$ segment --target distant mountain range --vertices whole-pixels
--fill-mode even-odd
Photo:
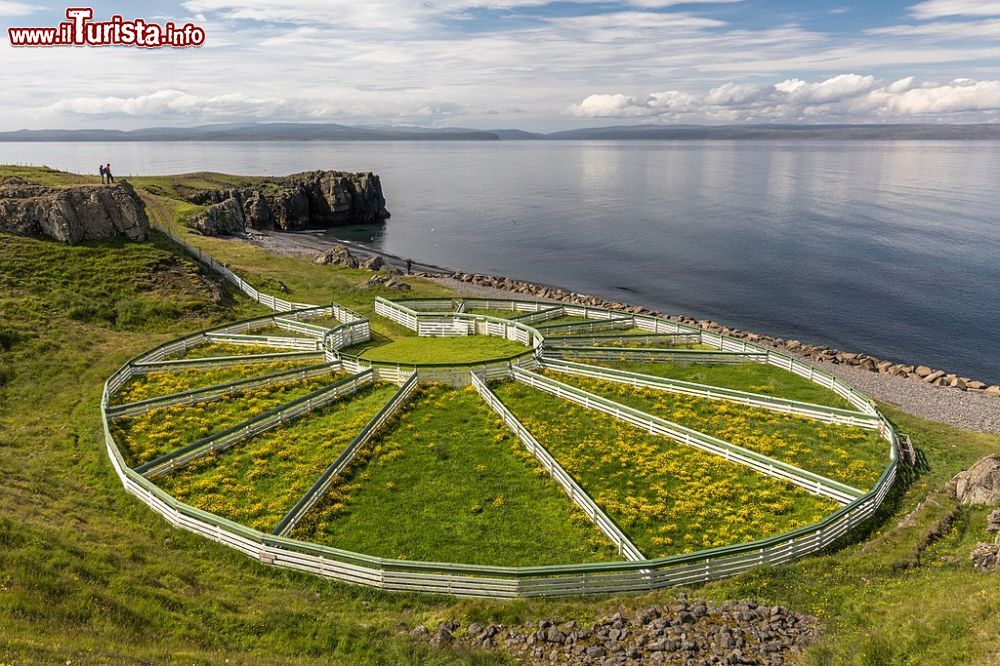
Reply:
[[[475,141],[546,140],[734,140],[801,139],[852,140],[877,139],[908,140],[947,140],[1000,139],[1000,124],[937,125],[931,124],[841,125],[737,125],[715,126],[687,125],[634,125],[586,128],[547,133],[535,133],[515,129],[479,130],[458,128],[374,127],[302,123],[242,123],[208,125],[185,128],[149,128],[129,131],[84,129],[78,130],[20,130],[0,133],[0,142],[130,142],[153,141],[339,141],[448,140]]]

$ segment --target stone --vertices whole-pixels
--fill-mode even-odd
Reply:
[[[956,475],[952,480],[956,499],[963,504],[1000,506],[1000,454],[993,454],[984,457],[979,460],[968,469]]]
[[[998,560],[1000,560],[1000,548],[997,544],[983,543],[978,543],[970,555],[975,570],[982,572],[995,572],[998,568]]]
[[[217,236],[229,236],[243,234],[246,229],[246,225],[243,208],[236,198],[228,198],[207,208],[192,219],[190,225],[204,235]]]
[[[384,260],[379,255],[374,255],[360,262],[360,267],[367,270],[374,271],[378,271],[385,266]]]
[[[967,388],[973,390],[982,390],[987,388],[987,384],[983,382],[975,380],[966,381]]]
[[[120,237],[135,241],[147,240],[150,228],[144,205],[130,184],[125,181],[110,185],[85,185],[58,187],[47,187],[21,184],[17,181],[6,180],[0,187],[0,231],[21,235],[43,235],[70,245],[84,241]]]
[[[914,371],[914,373],[917,377],[924,378],[933,373],[930,367],[924,366],[918,366]]]
[[[940,371],[935,371],[927,375],[923,376],[923,381],[927,382],[932,384],[945,376],[945,372],[938,370]]]
[[[997,510],[992,511],[987,518],[987,530],[993,532],[1000,532],[1000,509],[995,509]]]
[[[352,255],[346,246],[338,244],[334,244],[326,251],[317,256],[313,263],[327,265],[331,264],[344,266],[350,268],[358,268],[359,264],[357,258]]]
[[[994,385],[987,387],[984,391],[987,395],[1000,396],[1000,385]]]

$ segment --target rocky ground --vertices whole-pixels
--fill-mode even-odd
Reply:
[[[471,650],[501,649],[522,663],[543,664],[618,665],[623,664],[744,664],[777,665],[794,662],[794,657],[813,640],[818,630],[817,619],[778,608],[748,602],[731,602],[717,605],[711,602],[689,601],[683,597],[671,605],[652,605],[632,617],[617,613],[586,627],[556,619],[542,620],[534,624],[512,627],[472,624],[464,628],[452,621],[445,621],[433,631],[420,625],[411,632],[412,637],[439,645],[455,644]]]

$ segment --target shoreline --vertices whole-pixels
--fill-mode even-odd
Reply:
[[[412,275],[433,280],[466,296],[508,298],[531,297],[613,309],[639,314],[650,314],[775,348],[823,365],[833,374],[852,383],[871,397],[895,406],[913,415],[979,432],[1000,434],[1000,387],[926,366],[899,363],[856,352],[847,352],[822,345],[808,344],[730,327],[714,321],[661,312],[642,306],[507,277],[460,271],[414,261]],[[321,232],[263,233],[254,231],[244,239],[267,250],[288,255],[314,257],[338,244],[359,255],[378,256],[388,263],[401,268],[406,259],[365,246],[355,241],[344,241]]]

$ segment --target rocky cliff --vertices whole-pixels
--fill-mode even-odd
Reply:
[[[15,178],[0,180],[0,230],[20,235],[44,235],[69,244],[118,236],[124,236],[132,240],[145,240],[149,234],[149,222],[142,202],[130,184],[124,182],[112,185],[81,185],[54,187],[31,185]]]
[[[279,178],[265,179],[256,184],[244,187],[201,191],[188,196],[189,202],[210,206],[192,220],[192,226],[207,235],[225,235],[241,233],[247,228],[293,230],[380,222],[389,217],[378,176],[371,173],[354,173],[331,171],[312,171]]]

